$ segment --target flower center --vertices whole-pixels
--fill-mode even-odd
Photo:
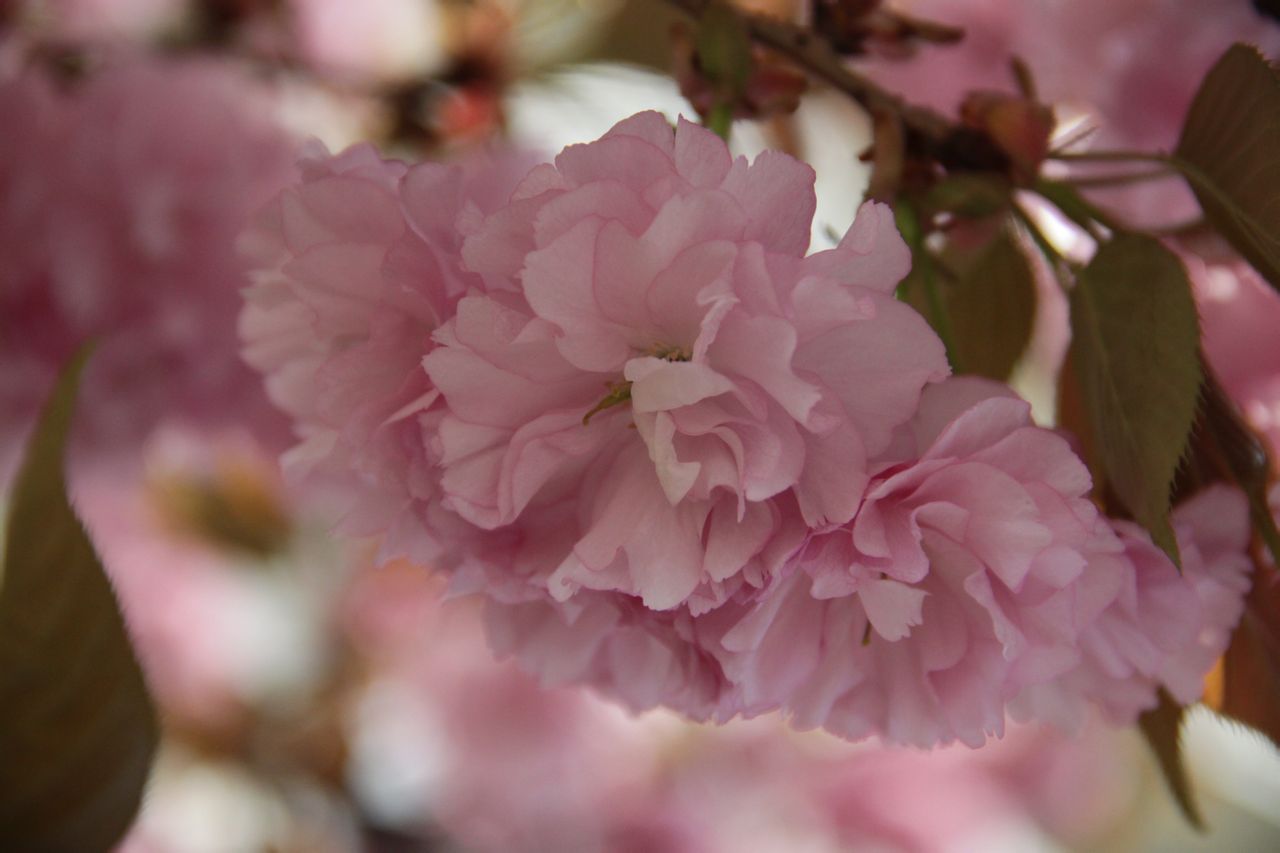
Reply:
[[[596,405],[583,416],[582,425],[587,425],[592,417],[599,412],[628,402],[631,398],[631,380],[606,383],[607,393]],[[662,359],[671,362],[691,362],[691,354],[689,350],[680,346],[664,344],[655,344],[642,354]]]
[[[605,384],[609,392],[590,410],[583,417],[582,422],[585,427],[594,415],[601,411],[624,403],[630,400],[632,383],[627,380],[619,382],[610,382]]]
[[[659,344],[655,344],[646,354],[665,360],[672,362],[687,362],[691,360],[691,353],[686,349],[675,345]]]

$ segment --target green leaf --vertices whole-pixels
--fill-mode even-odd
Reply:
[[[1280,149],[1280,74],[1255,48],[1238,43],[1229,49],[1207,74],[1190,107],[1172,163],[1182,170],[1211,224],[1274,286],[1280,289],[1280,157],[1275,156]]]
[[[1184,816],[1196,828],[1203,831],[1205,826],[1194,799],[1191,785],[1182,760],[1180,730],[1185,710],[1161,687],[1158,694],[1159,703],[1156,708],[1143,714],[1139,719],[1139,727],[1154,753],[1166,782]]]
[[[1000,380],[1006,380],[1030,341],[1034,322],[1036,295],[1033,269],[1017,240],[1007,230],[1001,232],[961,274],[956,283],[945,291],[946,306],[950,317],[952,338],[958,362],[965,372]]]
[[[33,435],[11,497],[0,592],[0,790],[0,849],[107,851],[122,837],[136,815],[158,739],[156,718],[111,587],[93,547],[66,496],[63,457],[78,381],[87,353],[81,353],[63,373]]]
[[[1154,541],[1178,563],[1177,546],[1168,519],[1172,485],[1195,415],[1201,379],[1198,319],[1189,281],[1179,259],[1152,237],[1122,233],[1100,248],[1070,293],[1072,339],[1070,357],[1092,432],[1091,445],[1097,449],[1108,483],[1133,518],[1150,532]]]

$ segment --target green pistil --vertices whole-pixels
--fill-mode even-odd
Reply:
[[[594,415],[599,412],[624,403],[630,400],[632,383],[628,381],[606,383],[608,392],[601,401],[585,414],[582,420],[583,425],[586,426]]]

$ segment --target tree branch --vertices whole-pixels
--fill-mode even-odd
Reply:
[[[783,20],[736,10],[754,41],[783,55],[810,74],[848,95],[871,113],[889,113],[898,117],[906,133],[907,151],[926,155],[953,169],[1002,171],[1008,164],[1007,156],[983,133],[952,121],[932,110],[910,104],[852,69],[820,34]],[[710,4],[724,0],[666,0],[695,19],[700,18]]]

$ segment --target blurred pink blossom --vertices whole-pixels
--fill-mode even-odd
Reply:
[[[1108,146],[1169,148],[1174,144],[1182,118],[1203,75],[1231,44],[1241,40],[1260,45],[1265,52],[1280,49],[1280,26],[1256,10],[1250,0],[1201,0],[1193,13],[1179,0],[903,0],[892,4],[920,17],[962,27],[967,35],[958,45],[923,46],[916,57],[868,60],[864,65],[876,78],[914,100],[954,114],[965,94],[974,89],[1014,90],[1010,61],[1020,57],[1031,69],[1041,99],[1093,115]]]
[[[58,369],[80,344],[91,338],[99,343],[84,383],[80,435],[100,446],[133,446],[164,416],[211,424],[235,421],[277,436],[283,426],[266,401],[259,379],[240,361],[236,322],[246,267],[235,252],[235,239],[247,214],[291,178],[292,143],[269,119],[248,81],[214,63],[121,60],[64,94],[36,75],[0,82],[6,154],[0,169],[0,198],[4,198],[0,252],[8,259],[0,273],[0,434],[7,443],[28,424]]]
[[[1186,258],[1193,281],[1200,315],[1204,353],[1224,389],[1240,407],[1246,419],[1266,440],[1273,468],[1280,463],[1280,335],[1280,295],[1250,267],[1239,261],[1223,264]]]
[[[870,58],[858,64],[873,77],[911,100],[954,114],[966,94],[974,90],[1015,91],[1010,62],[1016,56],[1026,62],[1034,78],[1038,98],[1054,107],[1060,121],[1082,118],[1098,130],[1088,140],[1088,148],[1161,151],[1173,149],[1197,86],[1211,66],[1235,41],[1257,44],[1268,56],[1280,52],[1280,24],[1256,10],[1250,0],[1202,0],[1192,8],[1179,0],[906,0],[895,4],[918,16],[963,27],[967,36],[957,45],[923,46],[918,56],[905,59]],[[1180,179],[1153,181],[1097,192],[1098,199],[1142,222],[1181,223],[1197,215],[1196,204]]]
[[[241,506],[284,512],[287,502],[271,452],[243,430],[207,433],[166,426],[159,429],[148,446],[142,469],[126,458],[98,459],[81,467],[72,488],[74,503],[112,582],[152,691],[172,722],[217,728],[233,723],[244,706],[260,699],[278,682],[289,684],[309,676],[292,646],[297,638],[290,625],[304,601],[272,601],[261,555],[242,550],[219,535],[228,533],[221,507]],[[265,521],[262,511],[249,516],[250,524]],[[194,501],[182,501],[183,494],[198,498]],[[270,649],[260,643],[270,637]]]

